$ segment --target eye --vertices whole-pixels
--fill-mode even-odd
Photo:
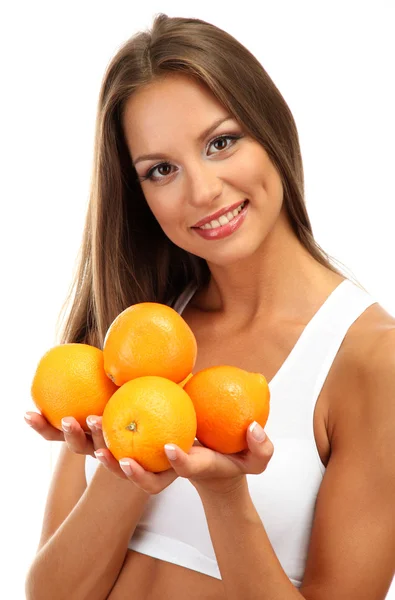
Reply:
[[[167,169],[172,167],[171,163],[167,162],[163,162],[157,165],[156,165],[147,171],[147,173],[140,178],[140,181],[150,180],[153,181],[157,181],[162,180],[170,174],[170,172],[164,173],[162,177],[153,176],[154,171],[164,168]],[[223,135],[215,138],[209,143],[209,148],[213,144],[219,141],[224,142],[229,140],[234,141],[238,140],[243,136],[239,135]],[[220,148],[219,151],[222,151],[227,149],[231,146],[227,145],[223,148]]]

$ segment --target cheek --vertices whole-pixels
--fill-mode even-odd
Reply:
[[[169,222],[171,222],[171,211],[169,211],[169,209],[162,205],[158,206],[153,206],[151,209],[155,217],[160,224],[163,225]]]
[[[278,204],[282,205],[283,195],[283,188],[281,179],[279,174],[273,165],[266,159],[260,157],[260,159],[250,163],[242,175],[249,178],[249,188],[252,194],[256,199],[258,203],[263,202],[267,208],[273,207],[274,210]]]
[[[174,222],[174,218],[177,213],[174,206],[174,203],[165,198],[151,198],[147,195],[145,195],[146,200],[149,208],[156,219],[161,225],[164,224]]]
[[[147,201],[147,203],[157,221],[165,235],[177,246],[189,252],[194,253],[196,243],[190,237],[190,231],[188,233],[185,216],[185,212],[181,203],[175,203],[173,197],[172,201],[168,200],[166,203],[162,198],[160,202]]]
[[[231,185],[237,190],[241,191],[247,195],[245,196],[252,195],[253,196],[262,189],[262,187],[266,188],[268,181],[271,177],[271,171],[266,162],[265,158],[261,152],[251,149],[250,152],[246,152],[242,159],[237,165],[232,176],[232,179],[229,178]]]
[[[147,199],[147,203],[153,215],[166,235],[175,243],[177,243],[180,237],[180,228],[183,227],[182,212],[180,205],[174,202],[174,199],[166,199],[162,198],[158,200]]]

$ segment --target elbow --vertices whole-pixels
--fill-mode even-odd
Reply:
[[[39,556],[33,562],[28,571],[25,581],[25,600],[58,600],[91,600],[105,600],[109,595],[97,590],[97,585],[92,586],[92,581],[87,581],[84,579],[77,581],[74,579],[71,581],[67,574],[61,571],[56,574],[45,563],[45,558]]]
[[[28,571],[25,581],[25,600],[52,600],[55,598],[58,600],[68,600],[72,597],[75,600],[86,600],[79,595],[78,590],[71,591],[68,587],[63,585],[53,577],[45,566],[38,561],[34,561]]]
[[[45,599],[45,591],[40,587],[36,573],[34,562],[30,567],[27,574],[25,581],[25,596],[26,600],[37,600],[40,598],[43,600]]]
[[[55,597],[59,600],[61,600],[58,591],[54,594],[54,587],[49,580],[48,574],[43,573],[37,561],[34,561],[28,571],[25,581],[25,596],[26,600],[49,600]]]

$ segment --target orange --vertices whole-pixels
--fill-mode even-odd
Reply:
[[[71,416],[77,420],[84,431],[90,431],[85,420],[90,415],[102,415],[105,406],[111,396],[118,388],[107,377],[104,370],[103,352],[98,348],[82,343],[66,343],[54,347],[45,353],[39,362],[35,372],[31,387],[31,393],[34,403],[46,419],[55,427],[61,430],[61,418]]]
[[[193,369],[197,355],[197,343],[194,334],[184,319],[172,308],[164,304],[152,302],[143,302],[130,306],[118,315],[111,324],[106,334],[103,347],[104,361],[104,368],[109,378],[118,386],[138,377],[153,375],[167,378],[177,383],[182,382]]]
[[[200,443],[212,449],[225,454],[239,452],[248,448],[246,437],[248,427],[254,420],[264,427],[268,418],[270,402],[270,391],[265,377],[259,373],[252,373],[233,366],[222,365],[206,368],[196,373],[185,385],[184,389],[193,401],[197,417],[197,432],[196,436]]]
[[[165,378],[154,376],[144,376],[132,380],[119,387],[105,407],[102,420],[103,435],[107,446],[117,460],[128,457],[134,459],[147,471],[158,472],[172,468],[164,451],[164,445],[168,443],[175,443],[187,453],[195,441],[197,424],[196,415],[193,404],[189,396],[178,384]]]

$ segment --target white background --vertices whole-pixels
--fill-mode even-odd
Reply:
[[[1,230],[2,404],[3,472],[2,481],[2,569],[2,590],[10,600],[24,599],[24,578],[38,542],[45,500],[58,445],[47,443],[24,423],[23,413],[34,408],[30,396],[30,385],[39,357],[54,344],[56,321],[71,280],[81,236],[89,191],[96,105],[102,76],[108,63],[121,44],[139,30],[149,27],[156,13],[204,19],[228,31],[256,55],[283,94],[295,118],[299,132],[306,179],[306,202],[316,239],[324,249],[347,266],[388,312],[395,316],[394,249],[394,200],[395,125],[394,106],[395,9],[393,1],[351,2],[284,1],[198,2],[196,8],[184,2],[94,1],[80,2],[15,2],[3,5],[0,16],[1,72],[0,116],[1,188]]]

